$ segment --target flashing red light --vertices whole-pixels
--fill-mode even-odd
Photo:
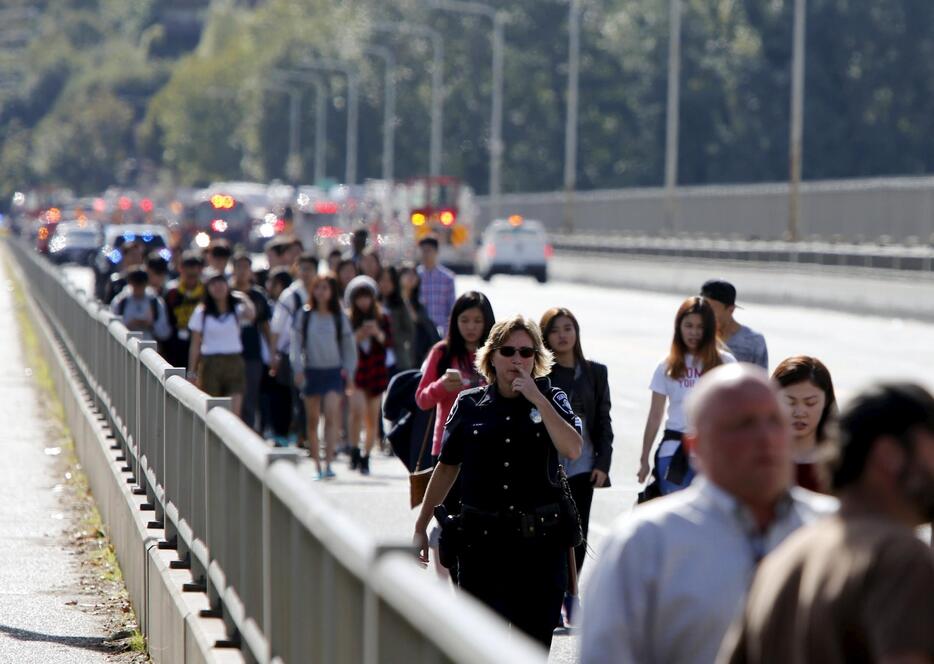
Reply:
[[[284,219],[280,218],[275,220],[274,226],[275,232],[280,233],[284,231],[286,227],[286,223]]]
[[[132,209],[132,201],[129,197],[121,196],[118,200],[118,206],[120,210],[126,211]]]
[[[94,211],[100,213],[106,211],[106,201],[102,198],[95,198],[93,202],[93,207]]]
[[[149,213],[153,211],[154,207],[153,201],[148,198],[143,198],[140,202],[139,206],[145,213]]]
[[[544,255],[546,259],[551,259],[554,255],[554,247],[550,244],[545,244]]]
[[[215,232],[222,233],[226,231],[228,227],[228,225],[226,221],[222,219],[214,219],[211,223],[211,227]]]
[[[337,203],[330,201],[316,201],[313,207],[314,213],[319,214],[337,214],[339,210]]]
[[[322,238],[334,238],[339,236],[341,232],[338,228],[331,226],[322,226],[317,230],[316,235]]]
[[[456,215],[454,211],[450,210],[445,210],[440,213],[439,218],[442,225],[447,227],[452,225],[456,220]]]

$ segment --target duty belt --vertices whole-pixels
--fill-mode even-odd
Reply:
[[[555,532],[560,524],[560,507],[558,503],[551,503],[534,508],[530,511],[510,510],[496,512],[481,510],[465,504],[462,509],[463,527],[467,534],[489,536],[495,535],[506,536],[518,536],[524,538],[532,538],[546,536]]]

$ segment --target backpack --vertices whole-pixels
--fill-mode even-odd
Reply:
[[[155,322],[158,317],[158,303],[155,297],[150,295],[146,295],[150,305],[152,314],[153,322]],[[129,299],[128,297],[122,299],[117,306],[117,313],[122,319]]]
[[[421,410],[416,404],[415,395],[423,373],[418,368],[397,373],[390,381],[383,400],[382,415],[391,425],[385,436],[396,456],[406,467],[409,472],[414,472],[417,466],[423,469],[431,466],[430,444],[425,451],[424,458],[418,459],[426,435],[430,435],[435,409]]]

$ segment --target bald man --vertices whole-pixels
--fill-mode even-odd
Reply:
[[[792,486],[792,459],[789,421],[777,398],[776,389],[762,369],[746,363],[718,366],[703,377],[688,402],[689,434],[684,438],[700,474],[690,488],[640,506],[617,521],[595,567],[582,600],[581,663],[702,664],[714,662],[724,635],[740,611],[757,563],[797,528],[837,509],[836,500]]]

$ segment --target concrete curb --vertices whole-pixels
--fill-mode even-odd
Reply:
[[[147,649],[154,662],[170,664],[240,664],[246,661],[239,649],[215,647],[216,640],[228,638],[224,622],[221,618],[202,617],[200,611],[211,608],[205,593],[183,591],[183,585],[194,581],[189,570],[172,569],[169,564],[178,558],[175,551],[159,549],[157,544],[165,536],[162,528],[151,528],[146,496],[134,495],[134,477],[123,469],[125,462],[103,417],[94,409],[90,395],[75,374],[75,370],[53,329],[53,325],[41,312],[37,304],[27,292],[26,301],[29,315],[38,332],[37,336],[48,362],[57,394],[63,405],[67,425],[74,439],[76,451],[114,548],[130,598],[147,641]],[[20,284],[24,283],[21,267],[10,253],[10,263]]]

